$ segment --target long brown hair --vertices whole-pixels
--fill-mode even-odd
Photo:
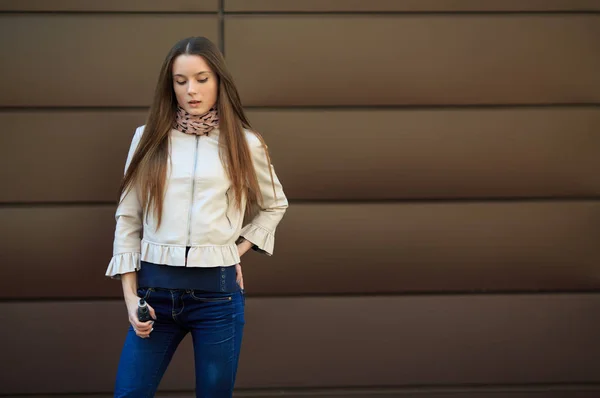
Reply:
[[[181,40],[174,45],[166,57],[161,68],[153,100],[141,139],[121,183],[119,193],[122,198],[123,193],[135,184],[139,187],[143,211],[147,215],[151,209],[158,220],[157,228],[161,226],[169,149],[169,134],[176,118],[177,102],[173,87],[172,66],[176,57],[183,54],[198,55],[204,58],[218,79],[217,107],[219,116],[219,132],[220,158],[231,181],[236,207],[241,208],[242,198],[246,197],[246,216],[262,205],[262,197],[244,130],[248,129],[260,139],[270,166],[270,159],[266,146],[260,134],[253,130],[244,112],[239,95],[221,52],[211,41],[204,37],[192,37]],[[271,171],[271,181],[275,192],[273,176]]]

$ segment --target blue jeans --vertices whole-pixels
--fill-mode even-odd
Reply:
[[[196,397],[209,398],[225,398],[232,397],[243,333],[245,298],[243,289],[233,293],[213,293],[190,290],[142,288],[138,290],[138,295],[145,298],[154,309],[157,317],[149,338],[141,338],[137,336],[130,325],[121,355],[116,378],[115,397],[153,397],[172,357],[179,344],[189,331],[192,335],[195,361],[196,389]]]

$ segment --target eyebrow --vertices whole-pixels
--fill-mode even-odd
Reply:
[[[212,72],[209,71],[202,71],[197,73],[194,75],[208,74]],[[185,77],[183,78],[187,77],[181,74],[174,74],[173,77]]]

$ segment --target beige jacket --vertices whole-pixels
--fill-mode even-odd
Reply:
[[[143,217],[138,190],[134,188],[125,193],[116,211],[116,224],[113,255],[105,275],[112,277],[139,269],[141,261],[174,266],[186,266],[185,256],[186,246],[192,247],[188,254],[187,267],[200,267],[229,266],[240,262],[236,241],[241,235],[268,255],[273,255],[275,231],[288,206],[288,202],[272,165],[268,164],[261,141],[252,133],[246,130],[246,134],[264,202],[263,208],[248,225],[243,226],[245,200],[241,210],[235,208],[230,190],[231,183],[220,160],[218,146],[219,132],[216,128],[206,136],[189,135],[174,129],[170,133],[170,160],[167,171],[167,179],[161,228],[157,230],[153,213]],[[125,166],[126,171],[144,130],[142,126],[137,128],[133,138]],[[275,194],[271,182],[269,167],[273,171]]]

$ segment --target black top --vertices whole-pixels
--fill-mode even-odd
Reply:
[[[236,282],[236,276],[235,265],[229,266],[207,267],[191,267],[171,266],[141,261],[141,267],[137,274],[139,288],[187,289],[211,292],[237,292],[240,288]],[[187,247],[186,256],[190,248],[191,247]]]

